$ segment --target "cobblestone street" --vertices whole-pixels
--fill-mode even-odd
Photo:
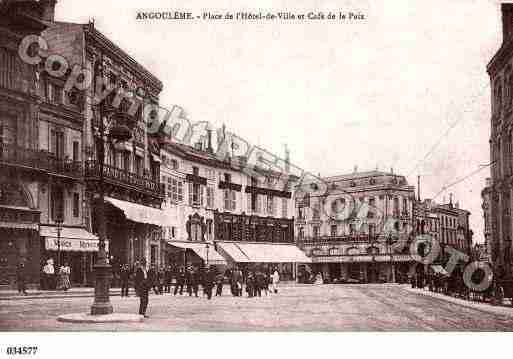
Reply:
[[[354,331],[510,331],[513,327],[513,315],[496,314],[408,291],[405,286],[393,285],[315,285],[281,287],[279,294],[260,298],[233,298],[225,286],[224,296],[208,300],[204,297],[197,298],[185,296],[150,296],[149,317],[141,323],[121,324],[72,324],[57,322],[56,317],[61,314],[88,311],[93,298],[76,297],[71,298],[0,300],[0,331],[70,331],[87,330],[204,331],[235,331],[239,330],[258,331],[302,330]],[[121,298],[117,296],[111,298],[116,312],[137,313],[138,297]]]

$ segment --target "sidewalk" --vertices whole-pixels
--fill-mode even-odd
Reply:
[[[76,287],[70,289],[66,292],[59,290],[48,290],[28,289],[27,291],[28,295],[20,295],[17,290],[0,290],[0,300],[15,300],[38,299],[47,299],[49,298],[54,299],[65,298],[88,297],[94,297],[94,287]],[[279,284],[284,287],[301,286],[311,286],[311,284],[299,284],[293,281],[284,281]],[[110,288],[110,296],[120,296],[121,288]],[[130,296],[135,296],[135,292],[134,288],[130,288],[129,293]],[[225,283],[225,290],[229,290],[228,285]]]
[[[495,306],[488,303],[479,302],[475,302],[453,297],[439,293],[432,292],[426,289],[410,288],[412,287],[408,286],[403,288],[409,292],[442,300],[465,307],[474,309],[479,310],[483,312],[506,316],[513,317],[513,308],[509,306],[499,305]]]
[[[61,298],[88,297],[94,297],[94,288],[90,287],[78,287],[76,288],[72,288],[65,292],[61,290],[27,290],[27,295],[20,295],[17,290],[0,290],[0,300],[13,300],[36,299]],[[120,296],[120,288],[110,288],[110,296]],[[135,291],[132,287],[129,292],[129,295],[135,295]]]

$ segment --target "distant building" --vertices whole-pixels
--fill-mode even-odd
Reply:
[[[380,281],[393,282],[405,278],[415,263],[406,245],[402,251],[394,251],[393,244],[408,237],[412,230],[413,218],[413,205],[415,198],[414,187],[408,184],[405,177],[391,172],[372,171],[368,172],[358,172],[322,178],[327,190],[318,196],[308,194],[296,201],[296,219],[295,223],[297,244],[312,258],[311,271],[322,274],[325,281],[343,280],[356,280],[362,282],[376,282]],[[404,233],[405,237],[400,237],[391,233]]]

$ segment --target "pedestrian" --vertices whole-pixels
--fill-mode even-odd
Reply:
[[[254,277],[253,272],[249,272],[246,279],[246,290],[248,297],[253,297],[254,295],[255,278]]]
[[[148,271],[148,279],[149,283],[155,294],[159,294],[158,283],[158,273],[153,264]]]
[[[48,290],[54,289],[55,271],[53,264],[53,259],[49,258],[46,263],[46,264],[43,268],[43,274],[45,285],[45,289]]]
[[[130,270],[128,264],[123,264],[120,271],[121,291],[121,296],[123,297],[124,296],[128,297],[129,295],[129,288]]]
[[[164,292],[169,293],[171,292],[172,272],[172,270],[170,265],[168,265],[165,270],[164,273]]]
[[[65,262],[63,266],[59,269],[60,281],[60,289],[64,290],[65,291],[69,290],[71,288],[70,277],[71,270],[67,262]]]
[[[272,276],[272,288],[274,293],[277,294],[278,292],[278,288],[277,288],[280,278],[278,271],[277,272],[276,268]]]
[[[256,294],[254,295],[258,295],[261,298],[262,290],[264,290],[265,282],[265,277],[262,271],[258,269],[255,275],[255,280],[256,284],[255,286]]]
[[[162,295],[163,295],[164,285],[165,276],[165,272],[163,267],[160,267],[160,270],[158,270],[157,277],[158,286],[159,294]]]
[[[180,268],[176,276],[176,282],[174,291],[174,295],[175,295],[178,293],[178,289],[180,295],[183,295],[183,291],[186,278],[186,274],[184,268],[185,267],[180,267]]]
[[[222,273],[218,273],[215,279],[216,281],[216,296],[222,296],[223,284],[224,280],[224,276]]]
[[[216,278],[215,271],[212,267],[209,267],[206,271],[204,275],[203,286],[204,291],[206,294],[209,301],[212,297],[212,292]]]
[[[185,274],[186,290],[190,297],[191,295],[192,297],[192,268],[190,265],[187,269]]]
[[[149,291],[152,285],[152,284],[149,280],[149,276],[146,267],[146,260],[143,258],[140,263],[140,266],[137,268],[135,276],[135,283],[134,283],[136,291],[140,299],[139,314],[144,316],[146,319],[150,317],[146,314],[149,298]]]
[[[27,295],[26,288],[26,280],[25,265],[23,261],[21,261],[18,266],[16,276],[18,292],[20,294]]]
[[[194,293],[195,297],[198,297],[199,286],[200,280],[200,274],[198,268],[194,267],[192,270],[191,275],[191,283],[192,289]]]

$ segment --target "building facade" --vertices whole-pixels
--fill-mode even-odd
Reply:
[[[46,70],[43,62],[31,65],[22,60],[18,52],[21,41],[26,36],[43,34],[53,22],[56,1],[27,1],[23,2],[7,2],[2,4],[0,47],[0,165],[0,241],[0,285],[13,285],[16,266],[25,261],[27,280],[30,285],[39,285],[41,267],[48,258],[52,258],[56,266],[67,261],[75,269],[70,277],[73,282],[81,284],[87,281],[86,262],[92,263],[92,254],[97,248],[96,237],[88,231],[83,203],[84,199],[82,142],[83,132],[82,95],[78,92],[68,93],[63,90],[69,72],[60,77],[53,76]],[[27,49],[27,55],[32,56],[31,49]],[[71,255],[76,250],[77,255]]]
[[[511,216],[511,212],[513,196],[513,142],[512,135],[513,116],[512,112],[513,98],[513,79],[512,75],[513,63],[513,4],[501,4],[503,41],[500,48],[487,65],[487,72],[490,78],[491,94],[491,128],[490,141],[491,183],[487,190],[490,197],[491,231],[490,235],[491,241],[493,266],[497,276],[512,276],[512,248],[511,244],[513,231]]]
[[[359,172],[349,174],[323,178],[327,191],[318,196],[308,195],[297,199],[295,228],[298,245],[312,258],[311,271],[322,274],[324,281],[391,282],[404,279],[413,264],[407,245],[398,245],[398,240],[406,243],[412,230],[413,218],[414,188],[408,184],[404,176],[379,171]]]
[[[168,263],[183,265],[192,263],[197,265],[218,264],[247,267],[253,264],[278,266],[285,279],[294,277],[293,259],[287,256],[290,249],[297,255],[302,255],[294,244],[293,208],[291,187],[283,183],[283,177],[278,173],[263,169],[252,171],[253,175],[246,173],[245,169],[247,165],[244,158],[238,157],[220,159],[213,153],[211,133],[207,133],[207,143],[198,143],[192,146],[168,142],[162,149],[161,181],[166,184],[165,211],[170,224],[164,231],[168,247]],[[280,250],[285,254],[284,258],[277,254]]]

